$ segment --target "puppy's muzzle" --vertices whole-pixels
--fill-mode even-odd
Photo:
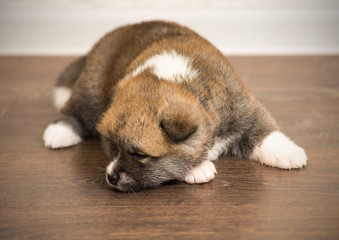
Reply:
[[[108,182],[112,185],[117,185],[118,182],[120,178],[119,174],[111,173],[113,174],[107,174],[107,178]]]

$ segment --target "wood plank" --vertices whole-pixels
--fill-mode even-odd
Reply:
[[[111,191],[104,181],[105,158],[98,141],[92,139],[72,148],[55,151],[44,149],[41,138],[45,127],[58,116],[53,108],[50,95],[55,79],[60,72],[74,57],[0,57],[0,239],[228,239],[339,239],[339,124],[339,57],[314,56],[310,57],[230,57],[234,67],[252,91],[273,114],[284,131],[307,151],[310,164],[303,170],[286,171],[270,168],[235,157],[223,157],[216,162],[218,174],[211,183],[200,185],[189,185],[177,182],[171,183],[154,190],[148,190],[133,195]]]

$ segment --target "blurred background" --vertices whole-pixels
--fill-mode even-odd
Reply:
[[[86,53],[91,47],[103,34],[120,25],[146,20],[161,19],[175,21],[192,28],[209,40],[227,55],[300,55],[339,54],[339,0],[333,0],[0,0],[0,55],[77,55]]]

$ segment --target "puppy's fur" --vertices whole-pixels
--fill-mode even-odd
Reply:
[[[281,133],[272,117],[255,99],[236,75],[227,59],[205,39],[189,29],[174,23],[155,21],[121,27],[104,36],[87,55],[70,64],[59,77],[54,94],[56,106],[64,116],[48,126],[43,137],[46,146],[55,149],[75,145],[87,137],[100,134],[109,162],[106,172],[107,181],[112,187],[124,191],[135,191],[145,188],[152,188],[171,180],[178,180],[190,183],[202,183],[210,181],[216,173],[213,163],[221,154],[228,154],[257,161],[270,166],[287,169],[300,168],[306,165],[307,158],[303,150]]]

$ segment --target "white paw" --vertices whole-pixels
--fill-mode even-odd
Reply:
[[[43,137],[43,139],[45,146],[54,149],[68,147],[76,144],[82,141],[82,138],[78,135],[75,132],[72,128],[72,127],[63,122],[59,122],[57,123],[53,123],[48,126],[45,131]]]
[[[251,156],[249,157],[252,159],[260,162],[267,165],[284,169],[300,168],[306,165],[307,157],[303,149],[298,146],[288,138],[282,133],[278,131],[274,131],[265,138],[261,145],[255,147]]]
[[[203,162],[198,166],[194,168],[187,174],[185,178],[185,182],[190,184],[199,183],[204,183],[208,182],[213,179],[215,175],[217,172],[215,168],[213,163],[210,161],[207,160]]]

